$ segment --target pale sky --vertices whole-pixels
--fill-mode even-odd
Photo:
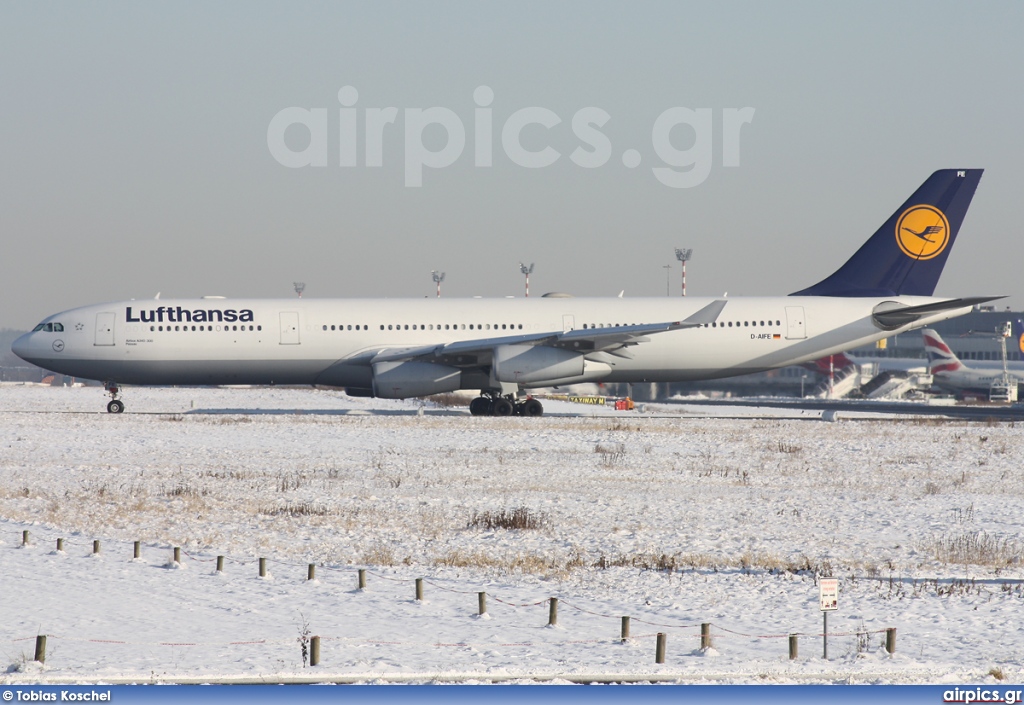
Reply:
[[[680,291],[675,247],[694,248],[687,275],[689,295],[786,294],[813,284],[840,266],[935,168],[987,169],[936,293],[950,296],[1007,294],[1014,309],[1023,307],[1021,226],[1016,214],[1023,188],[1023,3],[546,3],[226,3],[0,4],[0,229],[0,327],[29,328],[46,315],[88,303],[155,296],[289,297],[295,280],[306,282],[306,297],[433,297],[432,269],[446,271],[445,297],[523,295],[519,261],[536,263],[530,294],[559,291],[582,295],[661,296]],[[422,187],[406,186],[408,112],[436,107],[448,110],[465,126],[465,148],[449,167],[422,169]],[[710,133],[681,125],[669,132],[676,149],[709,144],[707,177],[691,188],[670,188],[652,170],[665,165],[652,135],[657,118],[674,107],[710,111]],[[272,155],[267,132],[276,114],[290,107],[326,110],[326,165],[288,168]],[[544,168],[521,167],[503,149],[502,130],[518,110],[540,107],[562,121],[550,127],[529,124],[519,135],[524,151],[555,150],[559,158]],[[576,148],[594,151],[571,122],[586,107],[604,110],[610,156],[602,166],[584,169],[570,157]],[[476,166],[475,92],[482,85],[491,90],[492,166]],[[397,108],[397,120],[383,128],[381,167],[366,166],[366,109]],[[343,166],[340,89],[356,88],[357,166]],[[753,107],[753,119],[738,130],[737,166],[726,166],[726,113]],[[283,139],[290,151],[302,151],[310,140],[307,129],[292,125]],[[421,134],[426,150],[442,151],[446,129],[432,124]]]

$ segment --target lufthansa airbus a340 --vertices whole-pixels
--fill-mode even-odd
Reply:
[[[978,169],[936,171],[839,270],[819,283],[788,296],[717,298],[588,298],[352,300],[244,299],[134,300],[75,308],[50,316],[12,344],[13,352],[27,361],[58,373],[103,381],[111,399],[106,409],[114,414],[124,410],[119,385],[314,385],[345,388],[348,394],[398,399],[469,389],[481,391],[469,406],[473,415],[543,414],[541,403],[527,394],[530,389],[585,382],[665,382],[726,377],[802,363],[963,314],[976,304],[1001,297],[937,298],[932,294],[983,172]]]

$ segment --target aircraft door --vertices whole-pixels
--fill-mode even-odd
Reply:
[[[300,344],[299,331],[299,316],[298,312],[280,312],[280,317],[281,333],[280,344],[285,345],[295,345]]]
[[[785,306],[786,322],[786,339],[806,339],[804,307],[798,306]]]
[[[115,312],[101,312],[96,314],[96,321],[95,340],[94,345],[99,346],[112,346],[115,344],[114,335],[114,330]]]
[[[567,314],[562,316],[563,320],[563,332],[568,332],[575,329],[574,315]]]

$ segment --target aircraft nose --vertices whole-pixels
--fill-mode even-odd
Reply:
[[[12,352],[19,357],[29,362],[29,357],[31,353],[31,344],[30,340],[31,334],[27,333],[19,337],[12,343],[11,348]]]

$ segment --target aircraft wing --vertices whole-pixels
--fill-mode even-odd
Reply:
[[[613,354],[626,346],[640,344],[649,340],[648,335],[670,331],[698,327],[715,321],[728,301],[723,299],[714,301],[682,321],[602,328],[592,328],[536,333],[458,341],[446,344],[384,349],[372,356],[370,362],[395,362],[415,359],[457,365],[486,364],[494,348],[503,345],[527,345],[556,347],[585,353],[606,352]]]

